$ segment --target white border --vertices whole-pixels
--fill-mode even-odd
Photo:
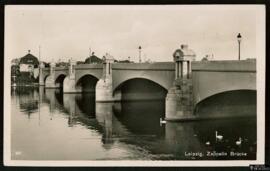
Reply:
[[[158,166],[162,167],[179,166],[248,166],[251,164],[264,164],[265,148],[265,80],[265,62],[266,56],[265,52],[266,48],[265,43],[266,32],[265,27],[265,5],[222,5],[228,7],[243,6],[251,8],[257,10],[256,25],[256,34],[257,62],[257,160],[220,160],[216,161],[200,160],[188,161],[184,160],[176,161],[129,161],[125,160],[117,161],[73,161],[69,160],[47,161],[15,160],[11,160],[11,135],[10,124],[11,120],[10,109],[11,90],[10,75],[10,70],[11,62],[7,56],[7,52],[5,50],[4,57],[4,103],[4,140],[3,138],[4,146],[4,165],[9,166],[100,166],[104,167],[111,166]],[[221,5],[201,5],[207,7],[212,7],[219,6]],[[20,8],[29,7],[29,5],[25,6],[20,5]],[[187,7],[194,6],[199,6],[197,5],[187,5]],[[4,45],[8,44],[6,39],[5,39]],[[62,6],[56,6],[59,7],[64,7]]]

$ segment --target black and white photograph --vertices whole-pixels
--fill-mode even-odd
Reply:
[[[261,5],[5,5],[4,60],[4,164],[8,166],[245,166],[264,163],[265,113],[265,6]]]

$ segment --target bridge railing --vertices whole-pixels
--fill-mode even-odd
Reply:
[[[204,62],[200,61],[192,62],[192,71],[221,71],[234,72],[232,71],[239,72],[256,72],[256,60],[251,60],[235,61],[231,61],[227,60],[229,61],[208,61]]]

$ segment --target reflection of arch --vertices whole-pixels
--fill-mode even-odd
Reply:
[[[230,90],[217,93],[213,95],[207,97],[197,103],[194,108],[195,110],[195,114],[199,114],[200,116],[201,117],[213,115],[216,116],[243,116],[252,115],[256,114],[256,90],[246,89],[237,89],[235,90]]]
[[[140,77],[136,77],[124,81],[119,84],[113,91],[113,96],[118,98],[119,94],[121,94],[121,100],[152,100],[156,99],[157,100],[163,99],[164,100],[168,91],[167,90],[164,86],[160,85],[159,83],[154,81],[150,79]]]
[[[156,101],[150,100],[148,101],[131,101],[118,103],[114,103],[113,110],[114,115],[121,124],[122,125],[130,132],[137,134],[158,135],[163,135],[164,133],[164,129],[160,125],[160,118],[163,118],[165,115],[165,106],[164,101]]]
[[[56,77],[55,82],[56,87],[63,87],[63,83],[66,76],[66,74],[60,74]]]
[[[57,89],[55,89],[55,98],[57,103],[56,104],[60,107],[62,108],[64,104],[63,99],[63,95],[61,90]]]
[[[76,113],[84,114],[86,116],[91,118],[95,118],[95,94],[93,93],[85,93],[83,94],[76,94],[75,99],[76,109]]]
[[[96,77],[90,74],[84,74],[86,75],[82,75],[79,79],[78,77],[76,84],[75,82],[75,87],[76,89],[80,89],[85,92],[95,92],[96,85],[99,79]]]

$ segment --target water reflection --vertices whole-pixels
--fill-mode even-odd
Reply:
[[[157,136],[155,135],[161,136],[164,134],[164,130],[160,125],[160,118],[165,116],[164,115],[165,111],[164,105],[165,107],[165,101],[159,100],[155,101],[138,101],[126,102],[118,103],[118,104],[114,106],[114,113],[122,124],[124,124],[132,133],[137,134],[146,134],[150,136],[153,135]]]
[[[235,159],[256,159],[256,118],[252,117],[246,118],[214,120],[208,120],[196,122],[187,122],[183,123],[173,122],[168,122],[160,127],[159,118],[164,116],[165,110],[164,108],[165,104],[164,100],[158,101],[141,101],[117,103],[95,103],[95,96],[93,93],[73,94],[63,94],[60,90],[40,88],[32,88],[12,90],[12,135],[12,159],[48,160],[118,160],[128,159],[129,160],[170,160]],[[207,152],[242,152],[247,153],[247,156],[207,156]],[[215,135],[215,130],[224,137],[222,141],[217,141]],[[237,146],[235,143],[240,137],[244,140],[241,146]],[[42,124],[35,124],[36,120],[42,118]],[[19,156],[14,153],[19,150],[24,154]],[[20,117],[24,114],[28,114],[30,118]],[[191,155],[195,153],[202,153],[202,155]],[[207,141],[211,145],[206,145]],[[49,139],[51,143],[47,143]]]
[[[108,149],[111,148],[112,144],[114,143],[113,134],[113,123],[112,125],[113,119],[113,113],[112,106],[113,108],[113,103],[97,103],[96,106],[96,118],[100,125],[101,124],[103,128],[103,133],[102,138],[101,140],[104,145],[104,148]]]
[[[38,90],[37,88],[29,87],[17,87],[12,89],[12,95],[15,96],[13,95],[20,97],[18,98],[19,102],[20,110],[25,114],[27,114],[29,119],[33,113],[37,112],[38,108],[39,100],[39,95]]]

